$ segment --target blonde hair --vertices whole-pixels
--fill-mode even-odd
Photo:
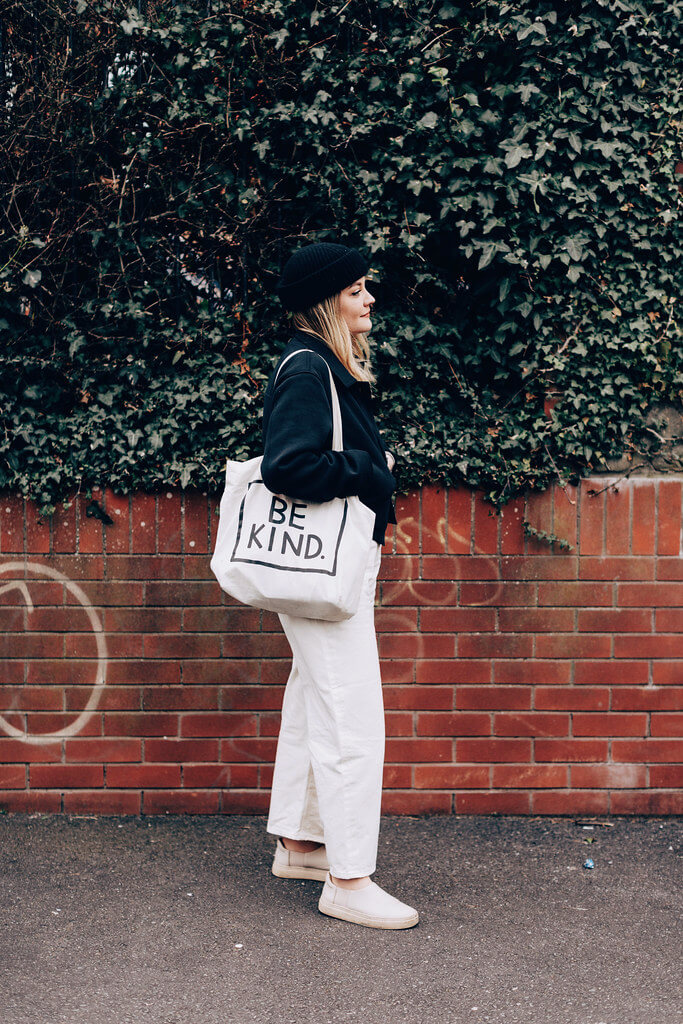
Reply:
[[[352,334],[346,322],[339,312],[339,293],[327,298],[307,309],[293,313],[293,323],[300,330],[322,339],[356,380],[374,382],[375,378],[370,367],[370,351],[368,342],[364,334]]]

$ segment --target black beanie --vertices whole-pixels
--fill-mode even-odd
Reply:
[[[313,243],[305,246],[297,251],[288,259],[276,288],[277,293],[286,309],[293,311],[306,309],[339,292],[367,274],[368,265],[363,256],[355,249],[332,243]]]

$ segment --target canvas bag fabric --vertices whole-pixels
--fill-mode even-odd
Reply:
[[[355,496],[336,498],[322,504],[300,500],[270,492],[261,479],[261,456],[244,462],[227,460],[225,486],[220,505],[218,533],[210,567],[224,591],[244,604],[272,611],[306,618],[338,621],[350,618],[358,608],[365,569],[372,543],[374,513]],[[333,414],[332,450],[343,451],[341,411],[332,373],[326,361],[330,380]],[[282,361],[279,370],[290,359],[304,349],[292,354]]]

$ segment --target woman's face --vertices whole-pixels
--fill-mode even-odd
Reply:
[[[370,332],[372,326],[370,312],[375,300],[371,293],[366,289],[366,277],[362,277],[340,293],[340,313],[352,334],[358,334]]]

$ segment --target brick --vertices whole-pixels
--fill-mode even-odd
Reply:
[[[3,554],[14,553],[24,552],[24,528],[25,516],[23,499],[15,495],[3,494],[0,498],[0,550]]]
[[[554,583],[540,583],[538,590],[538,606],[568,606],[581,608],[612,605],[613,589],[611,585],[600,583],[596,584],[573,582],[558,582]]]
[[[459,580],[497,580],[500,574],[498,558],[492,555],[457,556],[453,555],[424,555],[422,561],[421,575],[423,580],[447,580],[455,582]],[[456,592],[454,587],[449,591],[444,589],[445,599],[438,602],[434,601],[429,603],[451,604],[455,602]]]
[[[118,661],[110,661],[107,667],[107,685],[142,685],[150,683],[172,685],[180,682],[180,663],[170,661],[165,662],[155,661],[133,661],[122,660]]]
[[[622,607],[683,607],[683,583],[660,583],[623,583],[618,585],[617,596],[617,606]]]
[[[682,488],[681,482],[677,480],[660,480],[658,485],[657,546],[657,552],[661,555],[681,555],[681,522]]]
[[[217,710],[219,706],[219,688],[215,686],[154,686],[143,688],[141,706],[143,711],[170,710],[182,711],[187,710]]]
[[[578,632],[597,632],[601,633],[614,632],[644,632],[652,629],[652,612],[648,609],[588,609],[578,611]]]
[[[499,612],[499,629],[504,632],[571,632],[574,628],[574,610],[569,608],[529,608],[525,609],[507,608],[501,608]]]
[[[215,549],[219,520],[219,512],[220,496],[209,496],[209,549],[212,553]]]
[[[30,788],[42,788],[77,789],[96,788],[104,786],[104,768],[102,764],[73,765],[57,764],[36,764],[29,767]]]
[[[18,739],[0,737],[0,763],[11,763],[56,762],[61,760],[62,752],[62,740],[54,742],[37,745]]]
[[[385,728],[387,736],[396,737],[412,737],[414,732],[413,725],[413,717],[412,713],[406,712],[385,712]],[[265,716],[261,716],[261,735],[264,735],[263,724]],[[278,720],[279,727],[279,716],[276,716]]]
[[[266,792],[250,790],[231,790],[229,791],[221,791],[221,812],[227,814],[244,814],[248,815],[259,814],[266,814],[268,810],[270,801],[270,794]]]
[[[531,688],[521,686],[505,687],[486,685],[488,686],[459,686],[456,691],[456,705],[457,709],[526,710],[531,707]]]
[[[51,791],[45,792],[34,790],[30,791],[18,791],[12,792],[8,791],[0,794],[0,807],[6,811],[27,813],[31,812],[52,813],[59,813],[61,809],[62,798],[60,793]]]
[[[452,810],[452,799],[450,794],[443,792],[430,793],[426,791],[418,792],[390,791],[384,793],[382,797],[382,814],[408,815],[439,814],[449,814]]]
[[[168,491],[159,494],[157,502],[157,519],[158,523],[157,532],[158,552],[163,553],[180,553],[182,549],[182,493],[175,491]]]
[[[623,713],[609,712],[607,713],[576,713],[573,717],[573,736],[602,736],[606,737],[625,736],[647,736],[648,720],[647,714]]]
[[[107,557],[107,577],[111,580],[150,580],[179,581],[182,574],[182,560],[178,557],[170,555],[160,555],[139,554],[135,555],[112,555]],[[180,599],[170,603],[181,604]]]
[[[243,714],[231,712],[205,712],[194,714],[185,713],[180,717],[180,735],[189,737],[194,736],[255,736],[257,732],[257,717],[253,714]]]
[[[290,653],[290,647],[284,634],[227,634],[222,637],[222,654],[224,658],[286,658]],[[197,643],[193,643],[194,655],[187,653],[191,657],[200,657],[203,649],[206,653],[205,656],[210,657],[209,651],[210,641],[206,634],[200,634],[195,637]],[[193,640],[192,636],[185,633],[184,639],[186,643]]]
[[[385,707],[389,709],[414,709],[418,710],[437,709],[452,709],[454,699],[454,688],[450,686],[420,686],[413,684],[406,686],[384,686],[383,690]]]
[[[88,583],[84,589],[90,602],[97,608],[105,606],[139,607],[143,602],[143,585],[138,582],[122,582],[94,581]],[[67,591],[65,599],[69,604],[79,604],[77,598]]]
[[[85,589],[89,598],[92,600],[90,589],[92,585],[89,581],[101,581],[104,574],[104,560],[102,555],[84,554],[53,554],[50,558],[49,563],[50,567],[59,571],[74,581],[88,581]],[[80,603],[79,599],[67,590],[66,599],[71,603]]]
[[[608,688],[585,688],[578,689],[574,687],[550,686],[552,687],[537,687],[534,692],[534,705],[537,710],[566,710],[570,711],[579,710],[607,710],[609,706],[610,692]]]
[[[121,712],[107,712],[104,716],[104,734],[111,736],[139,736],[143,737],[160,736],[178,736],[178,714],[151,713],[142,711],[133,713]]]
[[[137,789],[179,787],[181,783],[181,765],[165,764],[112,764],[107,767],[107,786],[120,789]]]
[[[81,495],[76,502],[78,529],[78,551],[82,554],[100,554],[104,549],[103,523],[99,517],[92,515],[88,515],[88,509],[91,505],[91,499]],[[93,492],[92,500],[101,505],[102,496],[100,491]]]
[[[672,558],[670,557],[658,557],[656,561],[656,579],[663,581],[683,581],[683,560],[679,557]]]
[[[494,663],[493,670],[494,680],[496,684],[529,685],[568,685],[571,681],[571,664],[567,661],[539,660],[535,659],[531,661],[498,661]]]
[[[210,567],[210,560],[207,554],[201,554],[185,553],[183,557],[183,578],[186,580],[199,580],[214,581],[215,577]],[[268,613],[273,616],[277,622],[277,616],[273,613]],[[221,596],[217,592],[217,604]]]
[[[552,512],[553,494],[551,489],[540,492],[528,492],[526,499],[526,506],[525,513],[527,521],[532,528],[548,534],[552,534]],[[531,536],[526,538],[526,550],[528,555],[547,555],[551,549],[548,542],[535,537]]]
[[[424,486],[421,494],[422,510],[422,534],[421,541],[423,553],[445,553],[447,525],[446,512],[446,489],[432,486]]]
[[[405,765],[389,765],[384,768],[383,775],[383,788],[390,789],[409,789],[413,788],[413,770],[411,766]]]
[[[440,762],[452,760],[453,746],[453,741],[449,739],[439,739],[421,738],[417,739],[399,738],[391,738],[386,740],[386,750],[385,759],[387,763]]]
[[[469,488],[461,487],[457,488],[450,488],[448,494],[448,526],[447,545],[449,553],[456,554],[469,554],[471,547],[472,513],[473,496]]]
[[[683,632],[683,610],[676,608],[665,608],[663,609],[657,609],[655,613],[655,632],[662,633],[669,633]]]
[[[140,794],[136,792],[106,790],[86,791],[66,791],[63,796],[64,813],[75,814],[99,814],[139,815],[140,811],[141,799]]]
[[[553,532],[556,536],[567,541],[574,549],[577,545],[578,537],[578,488],[569,484],[563,488],[556,484],[554,491]]]
[[[633,502],[631,549],[632,555],[651,555],[655,554],[656,498],[655,482],[640,480],[632,480]]]
[[[579,561],[577,557],[569,555],[556,554],[546,556],[538,555],[521,557],[511,556],[503,556],[500,560],[500,572],[503,579],[508,580],[518,579],[526,581],[538,580],[543,581],[553,580],[560,581],[577,579]]]
[[[614,657],[619,658],[626,658],[683,659],[683,633],[676,635],[666,635],[662,634],[618,636],[614,637]]]
[[[435,660],[419,660],[416,666],[416,682],[422,684],[434,683],[439,684],[454,684],[468,681],[485,684],[489,682],[491,677],[491,666],[489,661]],[[386,669],[391,663],[384,662],[382,666],[382,675],[387,680]]]
[[[571,784],[573,788],[582,789],[596,789],[639,788],[647,785],[647,768],[643,765],[620,764],[616,765],[584,765],[576,764],[571,767]]]
[[[456,602],[456,585],[452,583],[443,583],[427,581],[403,581],[398,583],[394,582],[389,582],[381,584],[381,605],[406,605],[411,606],[434,605],[449,605]]]
[[[106,763],[118,761],[142,761],[142,744],[140,740],[135,738],[118,738],[114,739],[92,738],[82,738],[78,737],[65,739],[65,758],[67,762],[96,762]]]
[[[27,713],[26,718],[26,728],[29,734],[54,734],[58,736],[74,724],[75,712],[65,713],[37,712],[39,713]],[[101,736],[101,716],[94,711],[86,722],[79,727],[79,736]]]
[[[494,765],[492,771],[492,787],[496,789],[510,788],[522,790],[544,788],[559,788],[566,787],[568,783],[568,767],[561,765],[518,765],[507,764],[503,765]]]
[[[184,542],[183,549],[187,552],[208,552],[208,537],[209,521],[208,500],[206,494],[191,492],[185,492],[184,499]]]
[[[474,525],[474,552],[478,554],[495,554],[498,550],[498,540],[499,518],[495,507],[483,499],[482,495],[476,491],[474,495],[474,507],[473,511]]]
[[[426,657],[433,658],[455,658],[456,642],[455,637],[451,634],[432,633],[424,635],[420,633],[412,634],[391,634],[385,633],[378,636],[378,646],[380,658],[421,659]]]
[[[666,792],[646,791],[625,791],[611,793],[611,810],[613,814],[666,815],[680,815],[683,811],[683,791]]]
[[[480,815],[503,814],[528,814],[530,810],[530,800],[531,794],[526,792],[504,791],[500,792],[472,792],[456,793],[454,798],[456,814],[475,814]]]
[[[496,626],[496,617],[495,610],[491,608],[422,608],[420,618],[420,628],[424,633],[437,632],[451,632],[458,633],[467,631],[472,632],[493,631]]]
[[[531,759],[531,741],[526,739],[490,738],[456,739],[456,758],[458,762],[519,762],[526,763]]]
[[[216,738],[207,739],[151,738],[145,740],[144,753],[144,760],[149,763],[158,761],[170,763],[175,763],[187,761],[219,761],[220,741]]]
[[[652,681],[654,685],[672,685],[681,686],[683,683],[683,663],[679,660],[675,661],[658,661],[653,663],[652,675]]]
[[[503,555],[523,554],[525,549],[525,537],[522,524],[524,518],[525,504],[523,496],[509,501],[500,511],[500,550]]]
[[[397,632],[401,631],[414,632],[418,630],[418,608],[384,608],[380,607],[375,609],[375,624],[378,632]]]
[[[495,714],[493,733],[498,736],[519,736],[528,737],[569,736],[570,719],[568,714],[533,712],[527,714],[511,713]]]
[[[26,767],[23,765],[5,765],[0,767],[0,790],[5,789],[26,789]],[[0,806],[2,806],[2,797],[0,794]]]
[[[149,494],[137,493],[132,496],[131,505],[131,529],[132,551],[136,553],[154,553],[156,549],[157,524],[156,519],[156,496]]]
[[[589,635],[585,634],[581,635],[560,634],[551,636],[541,635],[536,637],[536,657],[541,658],[561,658],[580,659],[609,657],[611,653],[612,640],[611,636]]]
[[[184,785],[189,789],[220,788],[256,788],[259,783],[259,766],[246,764],[233,765],[199,764],[187,764],[182,767]]]
[[[183,813],[190,814],[217,814],[220,808],[220,790],[196,790],[192,791],[183,789],[163,790],[147,790],[143,793],[142,802],[142,814],[162,814],[166,813],[175,814]]]
[[[683,737],[683,712],[666,714],[668,713],[654,712],[651,717],[651,726],[650,735],[654,737]],[[681,753],[683,756],[683,744],[681,747]]]
[[[102,620],[105,631],[109,633],[118,632],[126,634],[135,633],[172,632],[180,632],[182,620],[182,609],[165,608],[144,608],[106,607],[102,613]]]
[[[626,580],[642,581],[655,580],[655,562],[654,558],[641,557],[616,556],[612,557],[584,557],[579,560],[579,580],[621,581]]]
[[[182,627],[184,632],[213,632],[230,633],[259,632],[261,616],[258,609],[246,607],[239,608],[209,607],[196,607],[183,609]]]
[[[220,637],[216,635],[200,634],[164,634],[152,633],[144,636],[144,656],[148,659],[173,659],[198,658],[203,655],[207,658],[218,658],[221,653]]]
[[[259,663],[254,660],[230,660],[224,659],[208,660],[183,660],[182,671],[183,685],[209,684],[218,685],[251,685],[259,682]],[[286,668],[284,678],[285,681],[290,668]]]
[[[605,552],[609,555],[625,555],[629,553],[630,545],[631,487],[627,485],[620,488],[612,488],[605,494]]]
[[[398,521],[396,528],[396,551],[400,554],[420,553],[420,496],[418,491],[396,498],[396,517]]]
[[[25,504],[26,546],[27,553],[47,554],[50,550],[50,520],[39,515],[37,503],[27,499]],[[4,500],[0,496],[0,503]]]
[[[575,668],[574,682],[578,685],[631,685],[646,684],[648,680],[648,664],[644,661],[635,661],[631,662],[621,661],[584,661],[576,663]]]
[[[471,634],[460,637],[458,643],[458,655],[463,658],[478,658],[482,659],[499,658],[531,658],[533,650],[533,637],[524,635]]]
[[[580,516],[579,543],[581,555],[600,555],[604,553],[603,545],[605,498],[604,492],[599,494],[590,494],[591,488],[589,481],[582,481],[579,500]]]
[[[117,495],[109,488],[104,488],[103,507],[114,523],[105,525],[104,530],[104,541],[107,554],[119,553],[126,554],[130,552],[130,500],[128,495]]]
[[[63,634],[34,633],[19,632],[0,635],[0,661],[6,659],[57,658],[62,656],[64,647]]]
[[[616,739],[612,741],[612,760],[617,763],[618,761],[655,763],[667,762],[678,763],[681,758],[681,743],[679,739],[642,739],[638,740]]]
[[[64,689],[60,687],[48,686],[44,687],[26,686],[21,684],[17,686],[0,686],[0,709],[7,711],[13,710],[20,711],[30,710],[43,711],[55,711],[64,709]],[[6,670],[7,663],[3,668],[3,676]],[[17,663],[20,667],[22,663]]]
[[[75,500],[67,501],[60,501],[57,505],[52,517],[52,540],[54,552],[65,553],[77,552],[76,505]]]
[[[489,787],[490,770],[488,766],[480,765],[450,765],[441,766],[419,765],[415,766],[415,788],[420,789],[485,789]]]
[[[557,761],[570,762],[580,761],[589,762],[602,762],[606,760],[608,755],[608,741],[592,739],[537,739],[534,746],[535,762]]]
[[[413,682],[415,678],[415,662],[411,661],[392,661],[386,660],[382,663],[381,670],[382,678],[385,683],[394,684],[408,684]],[[418,680],[419,681],[426,681],[447,682],[447,679],[437,678],[438,679]],[[431,662],[419,662],[420,666],[425,665],[431,665]],[[265,674],[266,665],[263,666],[264,678],[267,682]],[[446,664],[442,662],[438,662],[433,664],[441,665]]]
[[[118,687],[112,686],[108,683],[98,691],[98,697],[97,712],[112,710],[139,710],[141,706],[140,701],[140,689],[134,686]],[[80,712],[86,705],[92,693],[92,686],[69,686],[64,692],[64,707],[68,710]]]
[[[279,686],[250,686],[238,687],[222,687],[219,691],[219,702],[222,710],[277,710],[281,707],[283,695],[283,688]],[[203,701],[201,706],[210,707],[207,702]]]
[[[679,788],[683,790],[683,764],[673,764],[671,765],[664,764],[660,765],[651,765],[648,770],[650,786],[654,788]]]
[[[248,737],[235,739],[221,739],[221,762],[254,762],[263,761],[272,762],[275,756],[276,746],[276,740],[269,738],[255,738]],[[197,761],[203,758],[196,758]]]
[[[394,580],[411,580],[419,578],[420,572],[420,561],[418,557],[406,555],[390,555],[382,557],[379,573],[379,581]]]
[[[491,734],[491,715],[483,713],[468,713],[464,712],[448,713],[437,713],[423,712],[417,715],[417,732],[419,736],[486,736]]]
[[[533,814],[570,815],[577,814],[604,815],[609,811],[608,796],[607,792],[585,791],[576,792],[566,791],[545,791],[539,790],[531,794],[531,806]]]
[[[501,607],[506,606],[527,607],[536,605],[536,593],[537,585],[533,583],[500,581],[483,583],[473,582],[462,582],[460,590],[460,604],[464,605]]]
[[[612,709],[618,711],[641,710],[646,711],[677,710],[683,707],[683,688],[679,689],[668,687],[661,689],[653,687],[624,687],[614,691],[612,695]]]

